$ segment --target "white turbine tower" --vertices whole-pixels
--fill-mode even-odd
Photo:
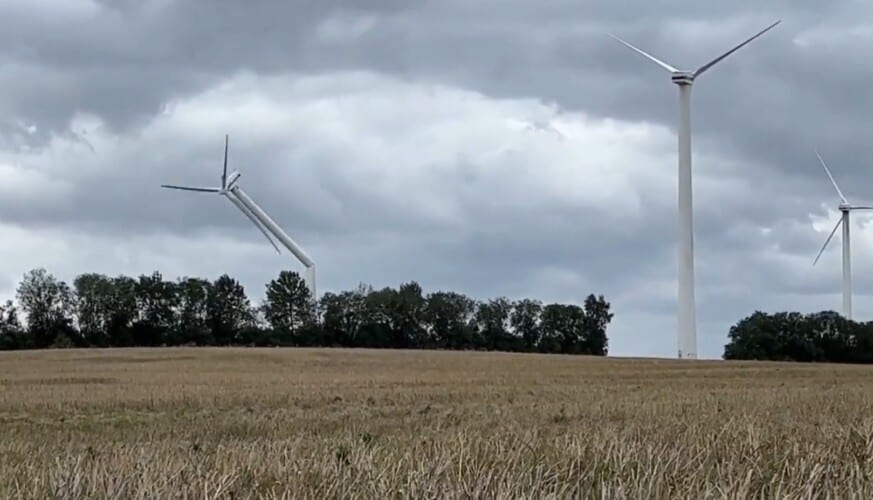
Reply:
[[[199,192],[216,193],[224,196],[232,202],[262,233],[278,253],[282,253],[270,235],[274,237],[298,259],[306,267],[306,275],[305,280],[313,301],[317,300],[316,289],[316,267],[314,262],[296,242],[282,230],[274,220],[242,190],[238,183],[241,174],[237,171],[232,172],[228,177],[227,171],[228,137],[226,136],[223,172],[221,178],[221,186],[213,188],[205,187],[193,187],[173,185],[164,185],[160,187],[165,188]]]
[[[678,217],[679,221],[678,276],[678,357],[692,359],[697,358],[697,342],[694,279],[691,149],[691,88],[696,78],[730,55],[782,22],[777,21],[743,42],[693,71],[680,70],[660,60],[614,35],[609,35],[622,44],[670,72],[672,80],[679,88],[678,161]]]
[[[840,200],[838,208],[842,214],[813,263],[813,267],[817,263],[838,229],[842,224],[842,283],[843,315],[848,319],[852,319],[852,286],[850,240],[850,212],[854,210],[873,210],[873,205],[857,205],[849,203],[838,186],[828,167],[820,154],[816,150],[816,155],[835,189]]]

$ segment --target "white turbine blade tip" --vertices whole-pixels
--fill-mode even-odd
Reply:
[[[609,34],[610,37],[632,50],[645,57],[651,61],[672,73],[678,72],[679,70],[663,61],[642,50],[638,48],[626,41],[612,34]]]
[[[764,34],[782,22],[778,20],[746,40],[697,69],[693,74],[695,78],[706,71],[738,50]]]
[[[821,156],[817,150],[814,151],[821,165],[825,171],[830,181],[834,187],[838,195],[843,202],[844,203],[848,203],[848,201],[838,186],[833,176],[826,163]]]

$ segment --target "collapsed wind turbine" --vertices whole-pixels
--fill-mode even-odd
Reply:
[[[223,172],[221,178],[221,186],[216,188],[206,187],[193,187],[173,185],[160,185],[164,188],[198,192],[215,193],[225,196],[257,227],[277,252],[282,253],[271,235],[293,254],[306,268],[306,283],[313,301],[317,300],[316,291],[316,268],[315,264],[305,251],[290,238],[267,213],[246,194],[238,184],[241,174],[237,171],[233,171],[228,177],[227,170],[228,148],[228,137],[226,134]]]
[[[843,315],[848,319],[852,319],[852,290],[850,236],[850,212],[854,210],[873,210],[873,205],[857,205],[849,203],[837,184],[821,155],[816,150],[816,155],[841,201],[838,206],[841,216],[813,262],[813,267],[817,263],[838,229],[842,224],[842,277]]]
[[[678,282],[678,357],[692,359],[697,358],[697,340],[694,283],[693,231],[692,197],[690,101],[692,84],[696,78],[730,55],[782,22],[777,21],[743,42],[693,71],[680,70],[660,60],[614,35],[610,35],[615,40],[648,59],[671,73],[672,82],[679,86],[678,166],[678,200],[679,242],[678,257],[679,263]]]

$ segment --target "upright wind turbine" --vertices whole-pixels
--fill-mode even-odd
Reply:
[[[843,315],[848,319],[852,319],[852,286],[850,240],[850,212],[854,210],[873,210],[873,205],[857,205],[849,203],[838,186],[828,167],[820,154],[816,151],[818,159],[835,189],[840,200],[838,207],[841,213],[840,218],[812,264],[816,264],[838,229],[842,224],[842,275]]]
[[[777,21],[733,48],[693,71],[680,70],[660,60],[614,35],[609,35],[622,44],[670,72],[672,80],[679,88],[678,162],[678,217],[679,221],[678,276],[678,357],[692,359],[697,358],[697,342],[694,279],[692,192],[691,155],[691,88],[696,78],[730,55],[782,22]]]
[[[246,194],[238,184],[241,174],[237,171],[232,172],[228,177],[227,172],[228,137],[226,134],[224,164],[220,187],[193,187],[173,185],[161,185],[162,188],[199,192],[216,193],[224,196],[234,204],[263,234],[277,252],[282,253],[273,238],[277,240],[294,255],[306,268],[306,283],[313,301],[317,300],[316,291],[316,267],[314,262],[296,242],[282,230],[270,216]]]

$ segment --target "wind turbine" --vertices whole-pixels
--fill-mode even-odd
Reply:
[[[679,88],[678,162],[678,218],[679,222],[678,275],[678,357],[692,359],[697,358],[697,343],[694,278],[692,192],[691,153],[691,88],[696,78],[730,55],[779,24],[779,20],[731,49],[693,71],[679,70],[616,36],[610,35],[615,40],[648,59],[671,73],[671,79]]]
[[[241,174],[237,171],[233,171],[228,177],[227,170],[228,148],[228,136],[226,135],[224,159],[224,164],[220,187],[195,187],[172,185],[160,185],[164,188],[198,192],[215,193],[225,196],[229,200],[257,227],[277,252],[282,253],[273,238],[277,240],[294,255],[306,267],[306,275],[305,280],[313,301],[317,300],[316,291],[316,267],[314,262],[298,244],[257,204],[245,193],[238,183]]]
[[[818,159],[835,189],[840,200],[838,207],[841,213],[840,218],[813,262],[814,267],[838,229],[842,225],[842,274],[843,315],[848,319],[852,319],[852,294],[850,236],[850,212],[854,210],[873,210],[873,205],[857,205],[849,203],[838,186],[828,167],[820,154],[816,151]]]

